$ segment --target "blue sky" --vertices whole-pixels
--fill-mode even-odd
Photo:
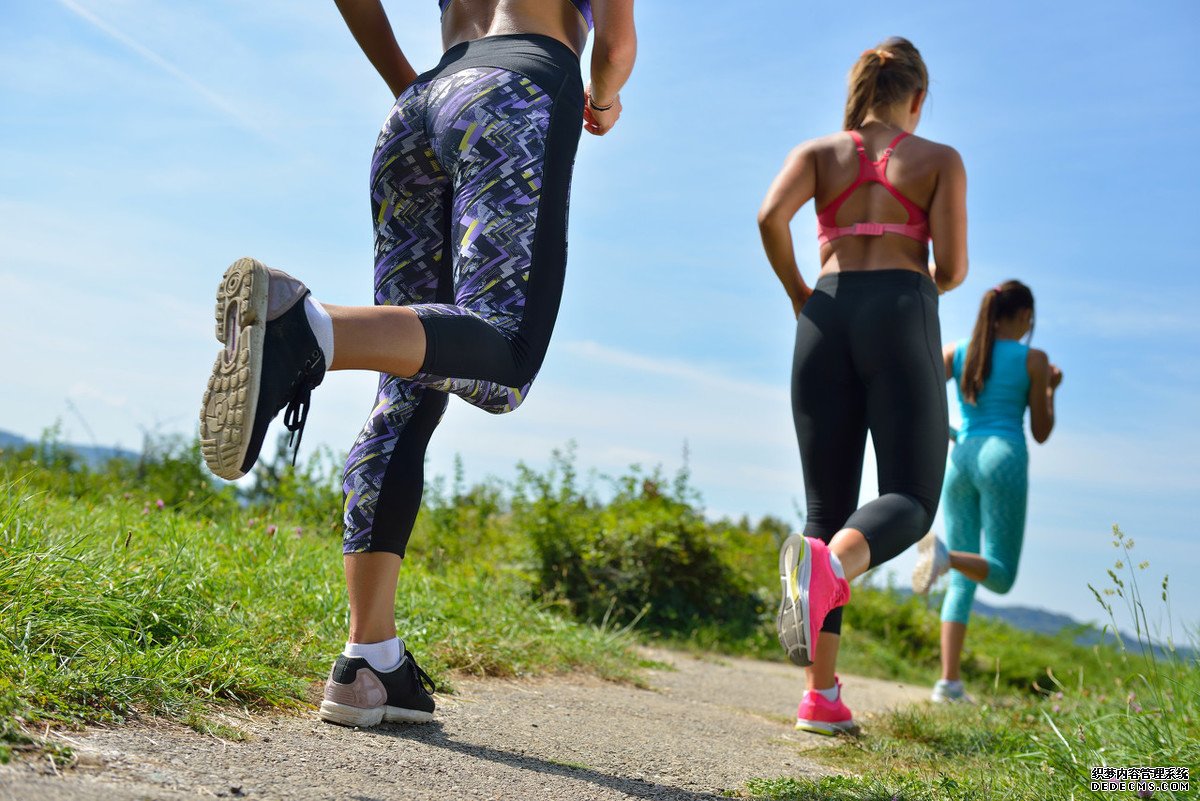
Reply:
[[[470,478],[510,475],[517,460],[544,465],[552,449],[575,440],[581,467],[612,473],[634,462],[676,470],[686,441],[695,481],[713,514],[793,516],[803,497],[787,395],[794,320],[759,245],[753,214],[790,147],[840,125],[845,75],[858,52],[891,34],[907,35],[922,49],[934,82],[920,134],[958,147],[969,174],[971,276],[941,307],[945,339],[967,335],[983,290],[1010,276],[1029,282],[1039,300],[1036,340],[1065,371],[1057,430],[1046,447],[1032,447],[1030,516],[1020,577],[1004,603],[1034,604],[1095,619],[1087,581],[1098,582],[1113,559],[1109,528],[1119,522],[1135,540],[1152,586],[1172,572],[1176,615],[1196,622],[1200,601],[1197,503],[1200,499],[1200,379],[1194,133],[1200,123],[1194,43],[1200,39],[1200,10],[1193,2],[1119,3],[859,3],[854,10],[795,2],[640,2],[641,53],[619,127],[606,139],[583,138],[574,184],[568,280],[558,329],[539,381],[519,413],[498,419],[454,401],[430,448],[430,471],[445,474],[458,452]],[[0,427],[33,436],[60,417],[72,439],[138,447],[143,431],[191,433],[212,354],[212,293],[222,269],[237,256],[252,255],[303,277],[321,300],[344,304],[370,301],[371,249],[367,180],[370,151],[391,99],[342,26],[332,2],[89,0],[0,4],[0,339],[6,370],[0,393]],[[304,444],[347,449],[372,404],[373,376],[335,374],[319,390]],[[416,66],[431,67],[440,53],[434,1],[389,3],[401,43]],[[811,208],[794,223],[802,268],[812,281],[818,269]],[[900,577],[912,566],[907,554],[892,564]]]

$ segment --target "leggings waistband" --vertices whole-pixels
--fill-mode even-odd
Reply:
[[[523,33],[491,36],[460,43],[446,50],[437,66],[418,77],[417,82],[428,81],[466,69],[484,67],[509,70],[526,76],[545,91],[555,94],[560,88],[575,87],[582,99],[582,84],[579,58],[570,47],[555,38],[541,34]]]
[[[814,289],[835,296],[839,291],[893,291],[899,289],[916,289],[936,299],[938,294],[936,286],[927,274],[905,269],[884,269],[876,270],[846,271],[826,274],[819,277]]]

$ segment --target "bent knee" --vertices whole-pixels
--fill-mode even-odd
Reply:
[[[512,387],[496,386],[494,392],[472,404],[485,411],[495,415],[501,415],[513,412],[523,404],[531,387],[531,381],[517,388]]]
[[[1011,590],[1015,583],[1016,575],[1015,571],[1010,571],[1003,569],[996,569],[996,565],[990,565],[989,574],[983,585],[989,590],[997,594],[1006,594]]]

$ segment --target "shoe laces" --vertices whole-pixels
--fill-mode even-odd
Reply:
[[[298,374],[294,390],[285,407],[283,423],[289,432],[287,446],[293,447],[292,462],[293,468],[296,463],[304,429],[310,408],[312,387],[320,381],[313,382],[309,374],[315,369],[319,359],[324,357],[316,350]]]
[[[420,685],[431,695],[437,692],[436,686],[432,678],[420,667],[412,653],[407,652],[408,661],[416,672]]]
[[[295,466],[297,460],[299,447],[309,411],[311,398],[311,387],[306,383],[302,382],[286,405],[284,415],[284,424],[289,433],[287,444],[289,448],[294,446],[292,454],[292,465]]]

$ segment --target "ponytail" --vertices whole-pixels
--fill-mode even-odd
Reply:
[[[1009,280],[987,291],[983,297],[964,361],[961,384],[962,397],[968,404],[975,404],[991,372],[993,348],[995,342],[997,325],[1000,320],[1012,318],[1021,311],[1034,309],[1033,292],[1024,284],[1015,280]]]
[[[920,53],[910,41],[901,37],[892,37],[875,48],[865,50],[852,69],[849,78],[849,91],[844,117],[844,130],[854,130],[861,127],[867,115],[872,109],[893,104],[928,88],[928,73]]]

